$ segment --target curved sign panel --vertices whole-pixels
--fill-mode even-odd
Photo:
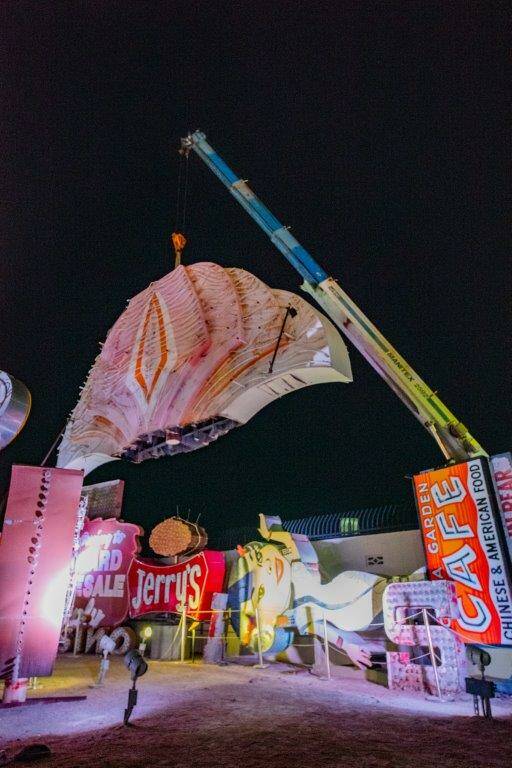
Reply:
[[[83,388],[59,449],[59,466],[84,469],[86,474],[99,465],[120,457],[137,462],[151,458],[194,450],[207,445],[234,427],[242,425],[273,400],[303,387],[324,382],[348,382],[352,379],[348,353],[339,333],[329,321],[300,297],[286,291],[271,289],[251,273],[235,268],[225,269],[214,263],[200,263],[185,267],[180,266],[135,296],[112,328]]]
[[[4,448],[17,436],[24,426],[28,418],[31,405],[31,396],[29,391],[23,383],[12,377],[4,371],[0,371],[0,450]]]

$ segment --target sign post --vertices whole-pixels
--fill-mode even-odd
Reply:
[[[184,601],[181,608],[181,643],[180,660],[182,663],[185,662],[186,645],[187,629],[187,623],[186,619],[187,613],[187,607]]]
[[[330,680],[331,678],[330,666],[329,651],[329,647],[327,631],[327,624],[326,620],[325,611],[323,611],[323,626],[324,648],[325,661],[326,667],[326,671],[327,679]]]
[[[263,662],[262,642],[261,637],[261,628],[260,621],[259,608],[256,608],[255,614],[256,620],[257,639],[258,659],[258,665],[257,663],[254,668],[263,669],[267,667]]]
[[[76,629],[73,648],[73,655],[76,656],[80,654],[80,647],[82,636],[83,615],[84,613],[83,609],[78,608],[76,612]]]
[[[208,633],[208,638],[203,651],[203,662],[208,663],[222,663],[224,654],[225,616],[228,597],[228,593],[215,593],[212,598],[210,619]]]
[[[438,698],[442,700],[441,690],[438,671],[437,661],[433,644],[427,608],[422,608],[421,611],[426,634],[427,638],[430,656],[434,674]]]

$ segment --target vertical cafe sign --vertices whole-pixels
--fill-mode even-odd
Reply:
[[[493,495],[487,459],[476,458],[466,462],[419,474],[414,477],[415,493],[426,555],[428,575],[431,580],[449,580],[455,582],[459,615],[452,623],[452,628],[461,634],[467,642],[512,645],[512,597],[511,580],[500,522]]]

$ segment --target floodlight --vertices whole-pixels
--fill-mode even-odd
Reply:
[[[148,625],[142,629],[140,634],[141,638],[141,641],[138,649],[142,657],[144,656],[146,650],[147,644],[152,635],[152,627]]]
[[[141,654],[137,649],[132,649],[125,654],[124,659],[124,663],[130,672],[132,680],[135,680],[146,673],[148,666]]]
[[[134,708],[137,702],[137,696],[138,692],[136,688],[136,683],[138,678],[146,673],[148,666],[141,653],[138,650],[134,649],[127,652],[124,657],[124,663],[130,672],[132,681],[132,686],[128,693],[128,703],[124,713],[124,725],[129,725],[129,719]]]
[[[109,666],[108,654],[113,652],[116,647],[116,642],[112,638],[105,634],[103,635],[98,644],[98,648],[102,655],[100,662],[98,677],[95,683],[89,686],[93,688],[103,687],[105,679]]]
[[[479,648],[470,648],[470,656],[471,660],[474,664],[478,664],[480,671],[483,675],[486,667],[490,665],[491,661],[491,657],[489,653],[483,649]]]
[[[99,649],[102,654],[107,655],[112,652],[116,647],[116,642],[109,636],[105,634],[101,639],[99,643]]]

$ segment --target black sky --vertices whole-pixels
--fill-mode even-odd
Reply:
[[[506,5],[470,2],[237,2],[5,2],[1,3],[2,83],[2,319],[0,366],[27,383],[34,396],[32,416],[22,435],[0,455],[0,485],[6,489],[12,462],[39,464],[72,408],[100,343],[129,298],[170,269],[172,259],[166,242],[175,222],[179,138],[190,129],[201,128],[218,151],[341,284],[490,453],[510,449],[510,266],[505,222],[508,146],[505,64],[508,46]],[[202,451],[136,466],[115,462],[89,476],[92,482],[121,476],[127,480],[125,516],[146,526],[174,512],[176,505],[202,515],[208,529],[253,523],[259,511],[293,517],[411,499],[408,474],[442,462],[434,442],[357,353],[350,348],[355,383],[310,388],[274,403],[248,424]],[[299,277],[197,158],[191,158],[186,262],[207,260],[248,269],[272,286],[298,291]]]

